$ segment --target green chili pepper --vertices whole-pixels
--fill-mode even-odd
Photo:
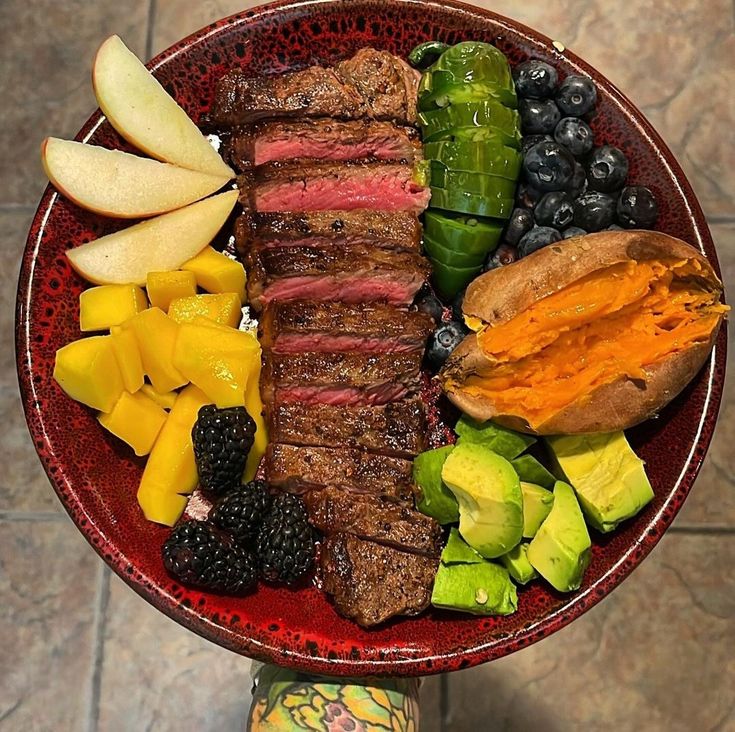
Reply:
[[[425,212],[424,221],[425,235],[448,250],[454,250],[477,254],[484,256],[498,245],[503,229],[503,222],[490,219],[483,219],[476,217],[429,209]]]
[[[419,111],[427,111],[447,107],[451,105],[476,102],[492,99],[497,101],[504,105],[515,109],[518,105],[515,90],[510,90],[500,87],[497,83],[489,82],[477,82],[469,84],[462,82],[448,82],[438,83],[429,88],[424,85],[424,79],[428,79],[428,74],[424,74],[419,89]]]
[[[423,70],[436,60],[436,57],[444,53],[451,46],[440,41],[435,40],[425,42],[415,47],[409,54],[408,59],[409,63],[414,67]]]
[[[432,281],[440,297],[446,300],[450,300],[462,290],[476,277],[480,274],[482,267],[461,268],[450,266],[436,260],[432,260]]]
[[[517,150],[521,149],[521,137],[520,133],[514,136],[496,128],[490,127],[454,127],[431,136],[424,135],[424,142],[431,142],[446,141],[453,142],[460,141],[473,142],[484,142],[507,146]]]
[[[515,178],[511,179],[477,172],[469,172],[461,170],[452,170],[432,160],[431,175],[431,186],[448,190],[460,190],[479,195],[491,199],[503,199],[512,198],[515,194],[516,185]]]
[[[444,210],[492,218],[506,219],[510,217],[514,206],[514,198],[500,199],[488,199],[479,195],[460,190],[449,190],[441,188],[431,187],[431,206]]]
[[[500,146],[493,143],[462,141],[453,142],[445,141],[426,143],[424,149],[424,155],[428,159],[439,163],[450,170],[480,173],[497,176],[510,180],[516,181],[520,173],[522,164],[522,157],[519,151],[505,146]]]
[[[484,253],[468,252],[448,249],[432,239],[426,234],[424,234],[423,241],[425,253],[433,259],[449,266],[461,268],[474,268],[482,265],[485,257]]]
[[[515,109],[511,109],[493,100],[484,100],[478,102],[458,104],[443,108],[419,113],[418,118],[425,139],[443,131],[459,127],[474,127],[479,128],[492,127],[505,131],[510,137],[514,137],[520,132],[520,115]]]
[[[455,82],[471,84],[478,82],[492,82],[508,90],[514,90],[514,84],[509,64],[506,56],[493,45],[481,42],[469,41],[459,43],[446,50],[428,70],[426,74],[441,75]]]

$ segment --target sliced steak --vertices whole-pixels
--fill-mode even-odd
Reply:
[[[415,492],[412,477],[412,461],[404,459],[367,453],[359,450],[344,448],[302,447],[269,443],[265,458],[265,475],[271,486],[298,493],[334,486],[365,493],[383,494],[402,500],[410,500]]]
[[[340,614],[352,619],[364,627],[371,627],[398,615],[417,615],[428,607],[439,560],[435,558],[402,551],[395,548],[372,542],[344,533],[338,533],[326,539],[322,545],[319,560],[323,590],[332,596],[336,608]]]
[[[291,213],[287,212],[265,213],[245,212],[237,219],[235,233],[238,251],[244,255],[256,248],[272,248],[290,246],[317,246],[340,245],[344,247],[359,245],[418,252],[421,239],[421,226],[417,216],[409,212],[388,212],[357,209],[350,211],[322,211]]]
[[[238,183],[241,193],[240,201],[246,209],[263,212],[371,209],[387,211],[406,211],[419,214],[427,207],[431,196],[430,189],[418,181],[419,176],[412,165],[373,161],[317,162],[300,160],[267,163],[239,176]]]
[[[311,247],[294,246],[251,250],[246,259],[248,274],[247,288],[250,303],[259,310],[273,300],[294,300],[339,301],[351,304],[384,301],[395,306],[408,306],[428,277],[430,268],[428,260],[416,252],[399,252],[362,245],[347,246],[332,245]]]
[[[307,492],[305,499],[309,513],[309,519],[313,526],[326,535],[344,532],[365,539],[395,547],[404,551],[413,552],[433,557],[440,557],[442,533],[440,524],[432,518],[383,496],[350,492],[338,488],[330,487],[322,490]]]
[[[261,384],[261,390],[264,402],[269,410],[276,402],[280,404],[299,403],[307,405],[328,404],[339,406],[378,405],[396,401],[419,390],[422,353],[384,354],[337,353],[317,353],[279,354],[270,352],[265,355]]]
[[[384,303],[369,303],[361,305],[353,305],[336,302],[293,301],[271,301],[264,310],[259,320],[260,326],[259,338],[262,346],[280,353],[355,351],[366,353],[393,353],[423,351],[427,340],[434,327],[434,321],[428,314],[417,311],[402,311]]]
[[[411,399],[377,406],[363,406],[345,407],[323,404],[316,406],[295,402],[276,404],[271,413],[269,437],[275,442],[304,446],[351,447],[388,455],[411,458],[427,449],[426,428],[426,411],[423,402],[418,399]]]
[[[272,76],[249,77],[240,69],[233,69],[218,81],[209,118],[214,125],[224,127],[249,124],[265,118],[332,117],[342,119],[354,119],[367,118],[412,123],[416,120],[417,92],[420,75],[401,59],[387,52],[363,48],[351,59],[337,65],[334,69],[315,66],[299,71]]]
[[[297,159],[313,159],[339,161],[370,159],[390,161],[411,161],[422,158],[422,148],[417,129],[385,122],[366,120],[344,121],[329,119],[308,119],[296,121],[268,121],[234,131],[225,147],[224,154],[227,161],[237,169],[243,170],[270,162]]]

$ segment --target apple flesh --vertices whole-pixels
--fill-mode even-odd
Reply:
[[[71,249],[66,252],[72,266],[82,277],[95,284],[145,284],[148,272],[176,270],[208,245],[226,221],[237,200],[238,192],[233,190],[206,199],[169,213],[142,222]]]
[[[63,195],[81,207],[103,215],[121,218],[143,218],[178,209],[208,196],[227,184],[228,177],[211,175],[115,150],[51,137],[45,139],[41,148],[42,164],[49,180]]]
[[[102,111],[116,130],[133,145],[156,159],[215,176],[233,178],[235,173],[224,162],[195,124],[116,34],[102,43],[93,62],[92,79],[95,95]]]

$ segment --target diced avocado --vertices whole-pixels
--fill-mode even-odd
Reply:
[[[542,465],[536,458],[531,455],[522,455],[510,461],[512,464],[519,476],[520,480],[538,485],[548,489],[552,489],[556,480],[553,474]]]
[[[553,493],[537,485],[523,481],[520,482],[523,499],[523,515],[524,519],[523,528],[523,538],[533,538],[536,534],[539,528],[550,512],[553,504],[554,498]]]
[[[459,509],[457,500],[452,492],[443,484],[441,475],[444,462],[455,447],[451,445],[420,453],[413,461],[413,479],[420,489],[421,494],[417,504],[418,510],[427,515],[432,517],[442,524],[453,523],[459,520]]]
[[[528,548],[528,543],[521,543],[512,550],[506,554],[500,557],[500,562],[505,566],[509,573],[511,578],[520,584],[524,585],[538,576],[537,572],[530,563],[527,556]]]
[[[517,592],[506,569],[492,562],[482,561],[481,563],[465,564],[440,565],[435,578],[432,594],[432,604],[436,607],[467,612],[478,615],[509,615],[517,610]]]
[[[574,488],[583,511],[590,525],[602,532],[611,532],[623,521],[635,515],[652,500],[654,493],[645,472],[644,463],[638,458],[630,447],[623,432],[552,437],[546,440],[561,470]]]
[[[464,415],[458,421],[454,429],[459,438],[459,443],[464,442],[479,443],[508,460],[515,458],[536,442],[534,437],[516,432],[491,422],[480,423]]]
[[[517,475],[508,461],[481,444],[466,442],[455,447],[444,463],[441,476],[445,484],[455,495],[459,503],[459,532],[466,542],[485,558],[495,558],[507,552],[521,541],[523,526],[523,504],[520,484]]]
[[[446,565],[457,564],[469,564],[478,563],[486,561],[471,547],[463,540],[455,527],[451,528],[448,540],[441,554],[441,562]]]
[[[529,561],[536,571],[556,589],[562,592],[574,591],[580,587],[584,573],[590,561],[590,537],[580,508],[572,488],[566,483],[558,481],[553,488],[554,502],[551,511],[529,545],[527,555]]]

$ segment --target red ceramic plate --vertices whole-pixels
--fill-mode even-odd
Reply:
[[[481,619],[447,612],[428,612],[418,618],[396,621],[369,632],[338,616],[324,595],[312,587],[293,590],[263,587],[246,599],[233,599],[183,590],[164,573],[159,551],[167,531],[144,520],[134,498],[143,463],[99,427],[91,411],[66,397],[52,379],[55,350],[81,335],[78,329],[78,296],[85,284],[70,269],[64,250],[121,227],[119,223],[80,210],[49,188],[42,198],[29,235],[20,276],[17,306],[17,358],[20,382],[30,432],[55,491],[80,530],[108,564],[139,594],[184,626],[236,652],[304,670],[337,674],[415,675],[459,669],[503,656],[549,635],[581,615],[616,587],[653,548],[673,519],[688,494],[711,439],[721,395],[725,361],[725,328],[706,367],[686,390],[658,418],[630,432],[632,444],[646,461],[657,499],[646,510],[611,536],[594,536],[593,559],[581,590],[569,595],[556,594],[541,582],[521,591],[518,613],[510,617]],[[564,74],[581,73],[594,77],[601,95],[593,125],[598,143],[612,143],[623,149],[630,159],[630,180],[653,189],[661,209],[659,228],[700,248],[717,268],[716,253],[699,205],[673,155],[635,107],[607,80],[571,53],[555,50],[550,40],[510,20],[459,3],[373,0],[325,1],[276,3],[222,20],[175,45],[148,64],[165,87],[196,120],[208,110],[216,79],[232,66],[243,66],[254,74],[281,72],[320,62],[330,64],[370,45],[404,56],[418,43],[433,38],[451,43],[471,38],[495,43],[515,64],[530,57],[548,60]],[[127,147],[97,111],[76,138],[110,147]]]

